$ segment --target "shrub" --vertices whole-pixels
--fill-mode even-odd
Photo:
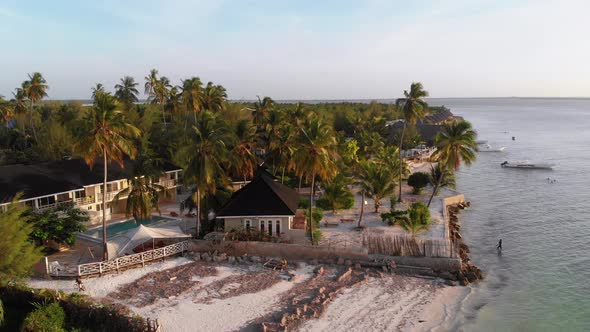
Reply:
[[[414,202],[408,210],[409,219],[414,220],[423,225],[428,225],[430,222],[430,214],[429,209],[425,203],[421,202]]]
[[[403,219],[407,219],[407,211],[399,210],[391,210],[390,212],[382,213],[381,216],[383,222],[387,222],[389,226],[393,226],[397,222],[398,222]]]
[[[302,197],[299,200],[298,204],[298,208],[303,209],[308,209],[310,204],[310,203],[309,199]]]
[[[317,228],[323,218],[323,210],[320,208],[313,208],[312,211],[312,218],[314,225],[315,228]],[[308,215],[309,211],[307,209],[305,212],[306,217],[308,217]]]
[[[411,174],[408,179],[407,182],[409,186],[413,187],[413,194],[419,194],[423,191],[421,190],[426,187],[430,182],[430,177],[428,174],[421,172],[418,172]]]
[[[346,192],[342,197],[338,197],[335,201],[330,201],[328,198],[324,197],[319,198],[316,202],[316,206],[324,210],[330,210],[334,211],[344,209],[351,209],[354,205],[354,195],[350,192]]]
[[[321,230],[316,228],[313,232],[313,237],[316,245],[322,238],[322,234]]]
[[[67,331],[64,329],[65,317],[65,313],[61,306],[56,302],[49,304],[35,304],[36,309],[27,315],[23,323],[22,331],[27,332],[35,332],[39,331],[48,332],[58,332]]]

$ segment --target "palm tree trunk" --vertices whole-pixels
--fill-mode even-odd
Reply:
[[[163,118],[164,130],[166,130],[166,124],[167,126],[166,117],[166,112],[165,107],[163,103],[161,103]]]
[[[444,172],[441,171],[441,173],[433,189],[433,191],[430,197],[428,202],[427,207],[430,207],[431,202],[439,187],[442,180],[444,176]]]
[[[284,182],[284,178],[285,170],[286,166],[283,166],[281,180],[281,184],[285,183]]]
[[[312,174],[312,179],[310,191],[310,195],[309,214],[309,219],[310,223],[309,227],[310,231],[310,237],[312,244],[316,244],[314,243],[313,232],[313,227],[314,225],[312,213],[313,202],[313,198],[315,181],[315,174],[316,173]]]
[[[106,261],[109,259],[108,254],[107,230],[106,216],[107,202],[107,177],[108,169],[106,149],[103,147],[103,160],[104,164],[103,185],[103,205],[102,209],[103,219],[102,227],[103,233],[103,260]]]
[[[358,227],[360,228],[364,211],[364,209],[365,193],[366,192],[362,191],[361,202],[361,208],[359,217],[358,221],[357,226]]]
[[[36,129],[34,125],[33,117],[33,113],[34,105],[33,101],[31,99],[30,104],[29,119],[31,127],[33,132],[33,136],[35,140],[36,143],[38,143],[37,135],[36,133]]]
[[[400,164],[399,171],[399,189],[398,202],[401,203],[402,201],[402,175],[403,171],[402,152],[403,140],[405,132],[406,126],[406,121],[404,121],[404,123],[401,135],[399,147],[399,160]]]
[[[301,192],[302,180],[302,176],[300,176],[299,179],[298,192]]]
[[[200,194],[200,190],[197,186],[196,196],[197,194],[196,206],[197,204],[196,209],[197,213],[196,214],[196,238],[199,238],[200,234],[201,222],[201,211],[200,200],[201,202]]]
[[[380,204],[380,200],[379,200],[375,198],[374,201],[374,203],[375,211],[373,212],[377,213],[379,212]]]

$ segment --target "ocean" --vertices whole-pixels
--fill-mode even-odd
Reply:
[[[444,105],[473,124],[478,133],[478,139],[487,140],[493,147],[506,146],[506,151],[499,153],[479,153],[477,160],[471,167],[462,166],[457,176],[457,190],[464,193],[472,207],[461,214],[462,234],[471,251],[472,261],[485,272],[485,280],[471,286],[468,295],[460,302],[458,314],[443,325],[442,330],[485,331],[590,331],[590,99],[541,99],[501,98],[497,99],[429,99],[431,105]],[[515,160],[525,160],[556,164],[554,170],[525,170],[500,168],[500,162]],[[500,256],[495,248],[499,239],[503,239],[503,250]]]

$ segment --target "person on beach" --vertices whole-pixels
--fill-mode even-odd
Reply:
[[[85,291],[85,289],[84,285],[80,276],[77,276],[75,280],[75,282],[78,288],[78,291],[81,292]]]
[[[497,250],[500,251],[502,250],[502,239],[500,239],[497,246]]]

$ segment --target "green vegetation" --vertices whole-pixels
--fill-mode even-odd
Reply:
[[[24,215],[27,217],[27,221],[33,226],[30,238],[37,246],[42,246],[47,245],[50,240],[58,244],[74,245],[76,239],[75,234],[86,230],[85,223],[90,220],[86,212],[74,207],[72,202],[69,204],[61,204],[56,207],[42,211],[26,211]]]
[[[16,197],[14,202],[9,205],[6,212],[0,212],[0,242],[0,280],[0,284],[6,281],[23,277],[29,274],[34,264],[38,262],[42,256],[40,248],[36,247],[34,243],[30,241],[31,234],[33,233],[34,225],[28,222],[29,218],[25,215],[26,209],[21,205],[15,202],[20,198]]]
[[[348,186],[352,183],[351,179],[342,174],[339,174],[332,180],[324,184],[323,188],[324,190],[322,197],[317,200],[316,205],[320,208],[326,210],[332,210],[334,213],[338,210],[343,209],[351,209],[354,205],[354,196]]]
[[[35,304],[36,309],[27,315],[23,323],[21,331],[26,332],[64,332],[66,331],[64,327],[65,323],[65,312],[57,302],[46,304]]]
[[[430,175],[422,172],[417,172],[410,175],[407,181],[408,185],[412,187],[413,189],[413,194],[417,194],[415,195],[421,194],[422,190],[430,183]]]
[[[441,170],[446,170],[439,172],[433,191],[428,202],[429,207],[436,192],[437,193],[446,173],[458,170],[461,164],[471,165],[476,160],[477,142],[476,144],[477,132],[472,128],[471,123],[464,121],[453,122],[445,125],[442,131],[437,135],[436,142],[437,150],[433,157],[440,164]]]
[[[411,205],[407,212],[409,217],[405,218],[400,218],[398,222],[401,227],[412,235],[413,239],[420,232],[424,230],[428,230],[430,223],[430,213],[428,207],[424,203],[420,202],[416,202]]]

